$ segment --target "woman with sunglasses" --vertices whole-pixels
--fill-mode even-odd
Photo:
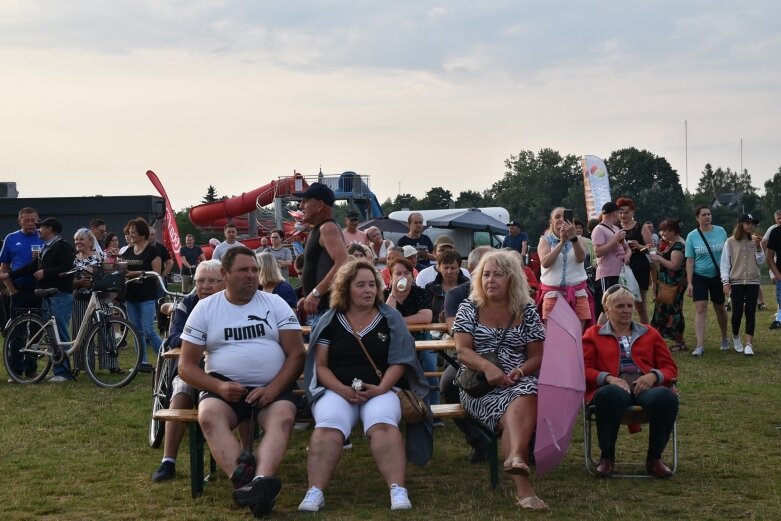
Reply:
[[[662,461],[661,456],[672,432],[678,410],[678,399],[671,387],[677,377],[677,367],[664,340],[656,330],[632,320],[635,303],[632,292],[623,285],[614,285],[607,289],[601,301],[608,319],[606,324],[589,327],[584,335],[583,344],[586,385],[585,404],[595,406],[597,430],[601,456],[595,472],[601,477],[609,477],[614,470],[615,444],[622,418],[628,406],[639,405],[646,411],[650,422],[646,469],[650,475],[660,478],[672,477],[672,472]]]

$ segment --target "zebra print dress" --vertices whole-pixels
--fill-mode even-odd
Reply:
[[[496,431],[500,420],[510,403],[520,396],[537,394],[537,378],[533,376],[524,376],[514,386],[505,388],[498,387],[480,398],[473,398],[460,389],[460,400],[465,410],[474,418],[491,430]],[[522,322],[517,326],[510,328],[506,333],[503,344],[498,352],[503,371],[507,373],[525,362],[527,358],[526,344],[535,341],[544,341],[545,332],[539,316],[534,306],[530,304],[524,309]],[[469,334],[473,337],[473,347],[478,354],[497,348],[504,328],[488,327],[478,322],[477,308],[473,301],[467,299],[460,305],[454,321],[453,331]]]

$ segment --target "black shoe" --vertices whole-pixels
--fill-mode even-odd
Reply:
[[[275,504],[276,500],[274,500],[269,503],[263,504],[259,503],[259,504],[252,505],[249,507],[254,517],[259,519],[264,518],[270,515],[273,508]]]
[[[773,330],[781,328],[781,322],[774,320],[769,327],[770,330]]]
[[[239,489],[247,485],[253,480],[255,473],[255,468],[254,455],[252,461],[239,461],[230,478],[235,489]]]
[[[256,507],[258,512],[270,512],[281,489],[281,480],[273,476],[266,476],[268,477],[257,478],[247,485],[233,491],[234,502],[239,506],[243,507],[247,506]]]
[[[162,462],[158,469],[153,473],[152,478],[153,482],[158,482],[168,480],[175,478],[175,462],[166,461]]]
[[[154,368],[151,364],[147,363],[142,363],[139,365],[138,372],[141,373],[153,373],[154,369]]]

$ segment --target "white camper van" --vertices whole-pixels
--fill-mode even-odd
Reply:
[[[440,235],[448,235],[453,239],[457,251],[465,258],[473,248],[484,245],[500,247],[505,234],[493,234],[486,231],[476,231],[467,229],[451,228],[441,228],[429,227],[428,221],[443,217],[465,209],[438,209],[436,210],[403,210],[390,213],[388,218],[406,223],[410,213],[419,213],[423,216],[424,222],[423,234],[428,236],[434,242]],[[509,213],[504,207],[484,207],[478,209],[483,213],[492,217],[505,224],[509,222]],[[385,237],[397,243],[402,234],[385,232]]]

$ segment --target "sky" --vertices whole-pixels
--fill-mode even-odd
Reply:
[[[0,181],[15,181],[21,197],[156,194],[145,173],[149,168],[159,175],[176,209],[197,204],[212,184],[220,195],[237,195],[297,171],[307,175],[353,171],[367,176],[380,202],[401,192],[421,197],[432,187],[443,186],[457,196],[461,190],[485,190],[505,175],[505,160],[523,150],[555,149],[563,154],[608,156],[612,151],[631,146],[665,157],[678,172],[683,186],[693,191],[705,163],[737,170],[743,165],[759,189],[781,167],[781,36],[781,3],[774,1],[490,1],[297,1],[278,2],[217,0],[0,0]]]

